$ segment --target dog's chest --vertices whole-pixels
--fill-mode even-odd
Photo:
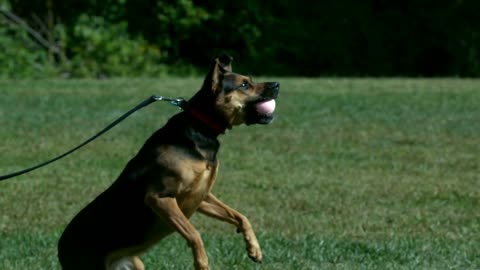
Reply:
[[[181,176],[182,180],[177,193],[177,201],[180,208],[185,215],[189,217],[193,214],[205,198],[212,188],[216,178],[218,170],[218,162],[213,163],[201,161],[193,162],[186,167],[191,167],[188,169],[186,168],[182,170]]]

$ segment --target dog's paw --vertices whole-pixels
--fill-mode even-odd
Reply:
[[[206,257],[202,258],[197,258],[194,262],[194,269],[197,270],[209,270],[208,258]]]
[[[247,247],[248,255],[254,262],[261,263],[263,259],[261,250],[259,246],[250,246],[248,249]]]
[[[210,269],[207,263],[207,265],[201,265],[197,263],[195,264],[194,265],[194,269],[197,270],[208,270]]]

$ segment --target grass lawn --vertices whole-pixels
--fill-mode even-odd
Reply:
[[[218,197],[250,218],[264,251],[264,263],[258,266],[247,258],[242,239],[230,225],[197,214],[191,219],[203,236],[212,269],[480,269],[480,80],[444,79],[316,79],[282,78],[277,118],[270,126],[237,127],[222,137],[221,166],[214,192]],[[64,227],[77,212],[112,182],[150,134],[163,125],[178,109],[160,102],[139,111],[101,138],[65,159],[26,175],[0,183],[0,269],[57,269],[56,242]],[[10,173],[52,157],[78,144],[151,94],[190,97],[200,86],[202,78],[165,78],[156,80],[148,79],[0,81],[0,174]],[[193,269],[191,253],[184,240],[173,234],[142,257],[148,269]]]

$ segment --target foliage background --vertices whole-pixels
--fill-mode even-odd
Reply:
[[[80,77],[135,76],[155,76],[167,73],[180,74],[192,74],[204,67],[206,62],[220,51],[228,51],[254,74],[266,75],[325,76],[478,76],[480,72],[480,2],[473,0],[418,0],[391,1],[377,0],[359,1],[351,0],[297,1],[257,1],[140,0],[0,0],[0,77],[51,76]],[[26,31],[26,24],[47,41],[45,46]],[[23,23],[13,21],[6,13],[17,15]]]

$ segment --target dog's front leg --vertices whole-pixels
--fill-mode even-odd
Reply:
[[[176,199],[172,197],[161,197],[156,194],[147,194],[145,201],[162,220],[182,235],[187,241],[193,252],[195,269],[200,270],[209,270],[208,262],[208,258],[206,254],[202,240],[199,233],[185,216],[179,207]]]
[[[260,263],[262,260],[262,253],[258,241],[250,223],[248,219],[243,215],[237,211],[228,206],[215,197],[212,193],[209,193],[205,200],[201,204],[198,211],[208,216],[233,224],[237,227],[237,231],[242,233],[247,246],[248,256],[253,260]]]

